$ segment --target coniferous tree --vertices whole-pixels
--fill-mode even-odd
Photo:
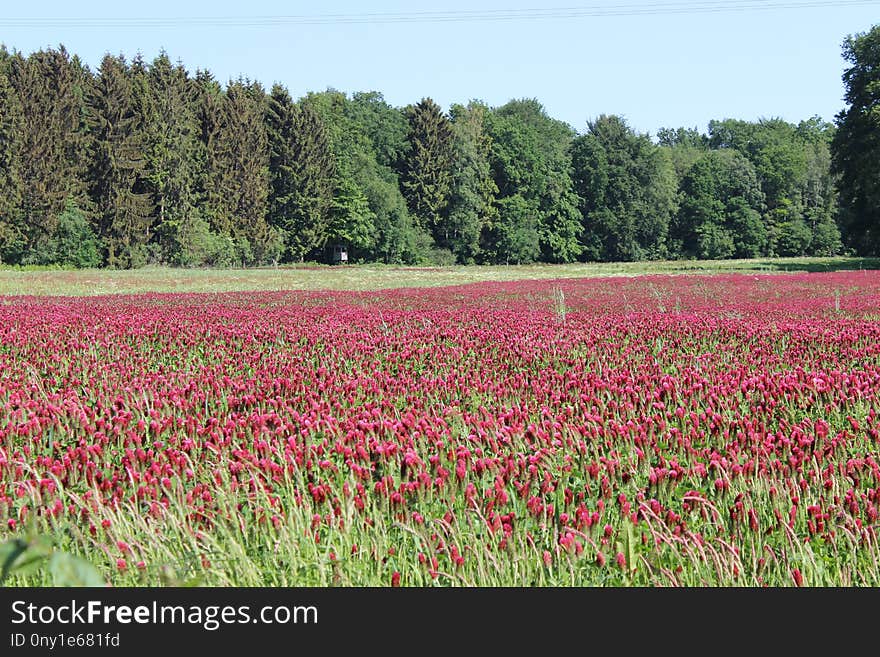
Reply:
[[[92,163],[90,180],[92,197],[95,202],[98,232],[107,253],[107,264],[112,267],[131,267],[143,263],[145,258],[144,250],[151,236],[152,208],[150,197],[146,190],[146,127],[132,71],[123,58],[106,55],[102,61],[88,100],[89,119],[94,138]]]
[[[229,184],[226,179],[230,175],[229,166],[230,154],[223,150],[225,145],[223,138],[226,119],[225,110],[226,96],[221,84],[217,82],[209,71],[198,70],[194,82],[194,101],[199,140],[203,156],[199,173],[199,190],[202,201],[202,213],[214,233],[231,241],[232,237],[234,220],[223,191]]]
[[[442,221],[444,211],[448,203],[452,177],[452,129],[450,121],[435,102],[429,98],[425,98],[415,105],[409,106],[406,111],[409,127],[407,138],[407,147],[401,166],[401,189],[411,212],[421,227],[432,232],[435,236],[442,235]]]
[[[327,242],[334,186],[334,164],[328,138],[321,117],[307,104],[296,106],[285,88],[275,84],[270,95],[267,116],[270,151],[269,165],[271,184],[269,207],[269,223],[281,231],[286,249],[293,261],[302,261],[305,255]]]
[[[85,211],[91,208],[87,193],[87,173],[89,138],[85,125],[84,91],[89,81],[89,73],[76,57],[71,58],[63,46],[56,50],[50,49],[35,52],[26,59],[19,55],[11,57],[10,80],[18,95],[24,120],[21,125],[21,182],[22,196],[21,213],[25,236],[26,252],[23,261],[41,264],[51,263],[50,243],[58,227],[58,218],[70,201]]]
[[[178,264],[201,264],[190,262],[186,254],[195,246],[192,242],[200,204],[198,193],[199,174],[202,168],[202,151],[199,140],[199,131],[193,99],[194,88],[185,69],[181,64],[173,65],[167,55],[163,52],[153,60],[143,80],[145,84],[142,101],[145,115],[148,146],[146,150],[146,177],[155,213],[154,239],[161,259]]]
[[[21,213],[22,188],[21,169],[21,132],[24,119],[17,93],[10,83],[7,73],[9,61],[8,53],[0,47],[0,263],[16,263],[20,261],[26,247],[25,234]]]
[[[219,138],[218,150],[222,159],[222,191],[229,216],[233,217],[232,235],[238,247],[240,259],[246,264],[269,262],[277,259],[282,247],[277,232],[267,224],[269,189],[269,159],[268,136],[264,119],[267,100],[261,85],[240,78],[227,86],[222,128]]]
[[[179,265],[255,263],[314,257],[328,240],[345,242],[354,260],[408,263],[570,261],[580,256],[613,260],[684,256],[833,255],[842,250],[840,220],[849,247],[863,253],[878,252],[874,185],[877,28],[847,40],[844,53],[852,65],[844,76],[850,108],[839,116],[837,129],[815,117],[796,125],[777,119],[712,121],[706,135],[695,129],[660,130],[657,146],[616,117],[600,116],[583,136],[547,115],[537,99],[521,99],[491,109],[477,103],[453,107],[448,118],[430,98],[403,110],[388,105],[379,92],[310,94],[297,104],[280,85],[268,97],[260,86],[242,78],[224,88],[205,70],[191,77],[163,53],[147,67],[139,56],[128,67],[122,57],[105,57],[95,76],[62,46],[24,56],[0,49],[0,262],[94,266],[98,252],[111,266],[137,266],[151,259]]]
[[[299,238],[299,231],[295,228],[297,208],[297,195],[294,157],[293,134],[297,108],[287,89],[278,83],[272,86],[268,101],[266,115],[269,155],[269,179],[270,183],[267,219],[268,223],[279,231],[284,243],[286,252],[294,252],[296,261],[300,259]]]

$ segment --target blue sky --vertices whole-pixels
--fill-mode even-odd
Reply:
[[[710,119],[778,117],[795,122],[816,115],[830,121],[843,106],[841,43],[847,34],[864,31],[880,21],[880,2],[796,9],[570,18],[525,21],[377,24],[276,24],[258,27],[194,24],[142,25],[128,22],[99,27],[88,18],[155,18],[354,14],[378,12],[460,11],[587,6],[656,6],[660,0],[557,0],[542,4],[533,0],[445,0],[441,2],[339,0],[317,3],[252,0],[248,2],[154,0],[150,3],[50,1],[6,4],[0,17],[0,42],[25,53],[60,42],[94,68],[105,52],[153,57],[163,48],[190,69],[208,68],[222,81],[242,74],[269,85],[282,81],[295,96],[330,87],[345,91],[378,90],[394,105],[404,105],[429,95],[443,106],[476,98],[497,106],[511,98],[537,97],[552,115],[583,131],[586,121],[603,113],[621,114],[637,130],[654,134],[659,127],[705,127]],[[58,19],[73,17],[88,22],[84,27],[61,22],[23,26],[15,19]]]

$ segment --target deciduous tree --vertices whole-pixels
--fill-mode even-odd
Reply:
[[[880,255],[880,24],[867,32],[848,37],[843,46],[843,56],[850,65],[844,72],[845,97],[848,107],[836,117],[837,131],[833,141],[834,169],[838,174],[844,233],[847,244],[862,254]]]

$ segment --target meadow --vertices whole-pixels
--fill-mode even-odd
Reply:
[[[358,291],[410,287],[436,287],[488,281],[508,281],[617,276],[638,276],[648,274],[679,274],[811,272],[880,269],[880,258],[836,257],[799,257],[787,258],[724,260],[688,260],[617,263],[579,263],[559,265],[415,267],[371,264],[347,266],[304,265],[237,269],[147,267],[133,270],[92,269],[80,270],[60,270],[49,268],[0,267],[0,296],[22,294],[84,296],[165,292],[226,292],[302,290],[345,290]]]
[[[799,260],[766,265],[803,271],[697,273],[680,270],[635,277],[600,265],[541,269],[552,279],[512,267],[524,280],[458,281],[454,269],[433,280],[416,270],[366,272],[357,286],[343,281],[361,268],[316,270],[348,290],[264,290],[280,276],[318,276],[311,270],[266,270],[251,284],[228,272],[196,273],[189,287],[213,286],[211,293],[141,291],[151,285],[150,272],[2,272],[0,307],[0,577],[13,586],[85,581],[123,585],[514,586],[629,585],[783,586],[880,585],[880,416],[880,274],[844,260],[850,271],[822,272],[836,263]],[[54,278],[54,295],[10,288],[26,276]]]

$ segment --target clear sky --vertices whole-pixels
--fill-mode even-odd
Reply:
[[[824,2],[822,7],[796,7],[819,2],[724,0],[664,2],[660,0],[552,0],[543,4],[534,0],[371,0],[334,0],[318,3],[252,0],[248,2],[156,0],[147,3],[50,1],[5,3],[0,16],[0,43],[25,53],[61,43],[94,68],[106,52],[151,59],[163,48],[190,69],[208,68],[222,81],[242,74],[267,85],[282,81],[294,96],[331,87],[344,91],[378,90],[392,104],[402,106],[429,95],[443,106],[476,98],[497,106],[512,98],[537,97],[552,115],[583,131],[587,120],[608,112],[622,115],[639,131],[655,134],[659,127],[705,127],[710,119],[778,117],[795,122],[816,115],[830,121],[843,106],[841,42],[849,34],[865,31],[880,21],[880,1]],[[454,12],[593,6],[594,14],[625,5],[636,12],[656,11],[649,15],[559,17],[510,21],[457,20],[446,22],[411,21],[415,13],[438,10]],[[271,20],[261,25],[243,25],[246,19],[263,16],[330,15],[351,16],[386,12],[406,13],[407,21],[394,23],[325,21],[323,25]],[[735,11],[695,12],[694,8],[739,5]],[[137,18],[201,20],[142,23]],[[227,24],[204,18],[242,17]],[[755,10],[773,4],[789,7]],[[122,19],[99,25],[98,20]]]

